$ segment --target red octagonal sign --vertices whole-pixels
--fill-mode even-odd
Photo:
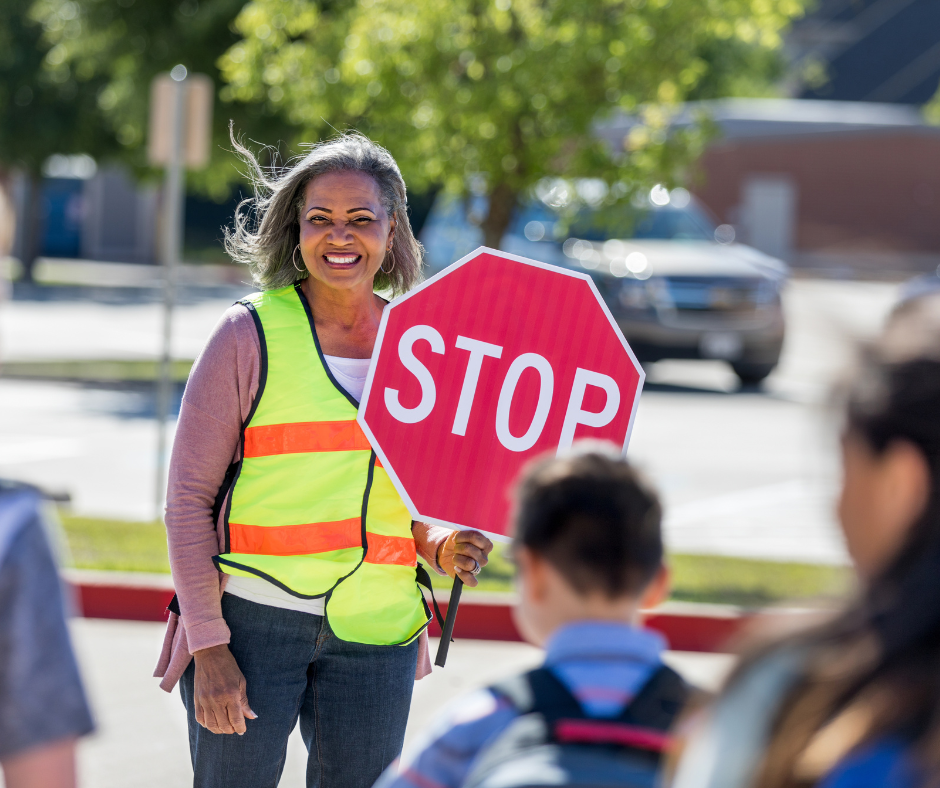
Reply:
[[[588,275],[482,247],[391,303],[384,311],[357,419],[415,519],[456,528],[477,528],[501,540],[508,536],[508,488],[525,462],[540,453],[565,450],[576,439],[600,437],[626,447],[645,375]]]

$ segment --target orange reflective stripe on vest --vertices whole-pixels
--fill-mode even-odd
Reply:
[[[417,562],[416,544],[413,538],[390,536],[368,533],[367,536],[369,548],[365,559],[366,563],[411,566],[416,566]]]
[[[343,521],[285,526],[261,526],[233,523],[229,524],[232,552],[243,554],[288,556],[313,554],[348,548],[360,547],[361,521],[358,517]],[[416,548],[413,538],[390,536],[367,533],[369,548],[365,561],[369,563],[414,566],[417,560]]]
[[[252,427],[245,429],[245,457],[250,458],[288,454],[314,452],[371,450],[371,446],[357,421],[344,420],[280,424]]]
[[[357,517],[341,521],[281,526],[262,526],[229,522],[229,534],[232,552],[241,554],[286,556],[322,553],[341,549],[361,547],[361,519]]]

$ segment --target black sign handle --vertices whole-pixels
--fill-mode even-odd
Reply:
[[[455,577],[448,604],[447,612],[442,630],[441,638],[434,665],[444,667],[448,653],[450,643],[452,639],[453,632],[457,611],[462,590],[464,583],[459,577]]]

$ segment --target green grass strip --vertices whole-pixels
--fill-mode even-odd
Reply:
[[[14,378],[36,380],[58,380],[100,382],[104,383],[145,382],[155,381],[159,374],[160,362],[152,360],[51,360],[49,361],[6,361],[0,369],[0,376],[7,378]],[[185,382],[194,362],[190,360],[174,360],[171,365],[171,376],[175,382]]]
[[[852,588],[852,571],[847,567],[758,560],[708,555],[671,555],[669,559],[673,574],[672,600],[727,604],[753,608],[782,603],[806,604],[843,598]],[[169,572],[164,525],[159,522],[129,522],[80,517],[64,514],[61,518],[68,541],[73,564],[76,568],[114,571]],[[479,590],[501,592],[513,590],[515,571],[506,545],[497,545],[492,554],[490,562],[479,577]],[[448,584],[445,580],[438,587],[443,589]]]
[[[166,531],[162,522],[130,522],[60,515],[66,536],[73,567],[81,569],[139,572],[170,573],[167,551]]]
[[[685,601],[730,604],[745,607],[759,607],[790,602],[798,605],[823,601],[834,601],[845,597],[852,590],[854,575],[850,567],[750,559],[710,555],[686,555],[670,555],[669,560],[673,574],[672,599]]]

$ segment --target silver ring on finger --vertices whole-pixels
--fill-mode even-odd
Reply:
[[[482,568],[480,564],[475,560],[474,559],[475,567],[471,572],[471,574],[475,576],[479,574],[481,572]]]

